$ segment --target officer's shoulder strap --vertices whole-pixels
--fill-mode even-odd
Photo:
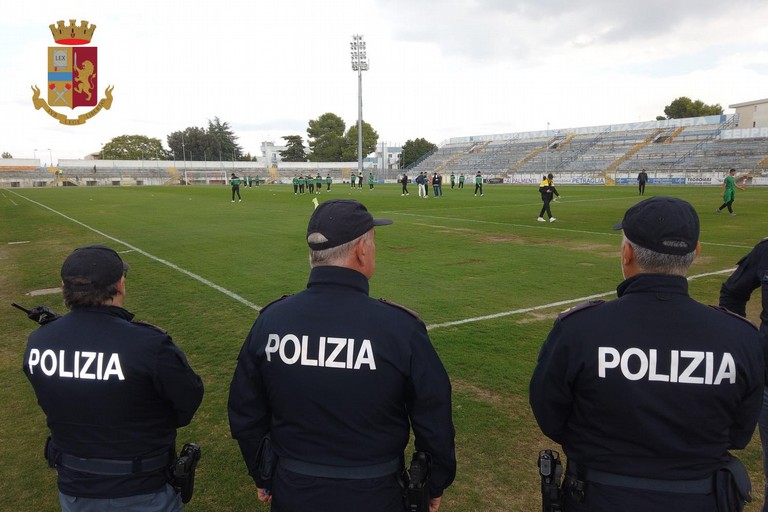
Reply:
[[[583,303],[579,304],[568,309],[562,312],[558,316],[558,320],[561,320],[576,313],[604,304],[606,302],[603,300],[593,300]]]
[[[750,325],[753,329],[758,330],[757,326],[747,318],[740,315],[736,313],[731,311],[724,307],[716,305],[710,305],[710,307],[714,309],[729,315],[730,316],[738,319]]]
[[[291,294],[286,294],[268,303],[259,310],[259,313],[262,314],[266,309],[274,304],[283,300],[291,296]]]
[[[419,315],[414,311],[402,305],[388,300],[383,298],[379,298],[378,301],[382,303],[399,309],[407,313],[415,318],[420,320]]]
[[[150,323],[144,321],[138,320],[133,320],[132,323],[140,326],[149,328],[159,332],[163,334],[168,334],[168,332],[160,327]]]

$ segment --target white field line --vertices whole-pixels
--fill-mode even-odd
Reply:
[[[613,291],[567,300],[526,308],[466,319],[434,324],[427,326],[427,330],[448,327],[509,316],[527,313],[539,310],[544,310],[571,304],[584,302],[608,296],[615,295],[616,291]],[[688,281],[703,277],[725,274],[729,274],[736,270],[736,268],[731,268],[723,270],[695,275],[687,277]]]
[[[255,310],[260,311],[260,307],[235,293],[218,285],[199,275],[185,269],[169,261],[162,259],[126,242],[105,233],[49,207],[43,204],[16,193],[12,192],[18,196],[30,202],[48,210],[66,219],[79,225],[104,237],[120,244],[151,259],[167,266],[198,281],[203,284],[218,291]]]
[[[2,193],[3,197],[9,200],[14,206],[18,206],[18,204],[9,197],[4,194],[6,193]]]

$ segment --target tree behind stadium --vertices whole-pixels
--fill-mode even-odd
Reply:
[[[331,113],[326,113],[314,120],[310,120],[307,130],[309,147],[311,152],[307,155],[310,161],[317,162],[347,162],[357,160],[357,142],[358,134],[357,123],[353,124],[345,134],[345,123],[338,115]],[[366,156],[374,151],[378,142],[378,134],[367,122],[363,121],[363,155]]]
[[[676,99],[666,106],[664,110],[665,116],[657,116],[657,120],[675,119],[706,116],[713,115],[723,115],[723,108],[718,104],[708,105],[699,100],[693,101],[689,98],[684,96]]]
[[[305,162],[308,160],[304,146],[302,137],[299,135],[287,135],[282,137],[286,142],[286,149],[279,152],[283,162]]]
[[[216,117],[212,120],[208,120],[208,128],[194,127],[189,127],[181,131],[173,132],[167,136],[167,143],[170,149],[170,153],[175,160],[220,161],[231,161],[247,159],[237,141],[238,137],[227,122],[222,122]]]
[[[156,159],[161,160],[167,158],[167,153],[162,146],[162,142],[156,138],[152,138],[142,135],[122,135],[113,138],[103,146],[100,156],[101,160],[143,160]]]
[[[309,125],[307,129],[308,143],[311,152],[308,156],[310,161],[319,162],[336,162],[343,161],[342,154],[342,149],[344,142],[344,137],[345,123],[340,117],[332,113],[325,113],[317,119],[309,121]]]
[[[400,167],[405,168],[409,165],[417,161],[429,153],[437,149],[437,145],[430,142],[423,138],[416,138],[418,139],[406,141],[402,148]]]

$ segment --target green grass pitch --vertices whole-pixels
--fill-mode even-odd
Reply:
[[[204,449],[190,511],[263,510],[228,427],[225,402],[237,353],[261,306],[282,295],[304,289],[309,270],[305,234],[307,221],[313,209],[312,199],[357,198],[376,216],[393,218],[394,225],[377,228],[377,271],[371,282],[371,295],[402,303],[420,314],[453,382],[458,468],[455,484],[445,492],[442,511],[531,511],[541,509],[536,457],[540,448],[559,448],[539,432],[528,406],[527,387],[539,349],[557,313],[583,298],[600,293],[611,299],[621,277],[618,256],[621,234],[610,229],[639,198],[635,187],[560,186],[561,200],[552,205],[556,223],[535,222],[541,203],[536,186],[485,185],[484,197],[473,197],[473,187],[453,191],[446,185],[443,198],[418,199],[414,183],[408,197],[401,197],[399,185],[377,185],[373,191],[335,184],[329,194],[295,196],[290,185],[242,188],[243,203],[230,203],[230,187],[144,187],[28,189],[0,189],[0,321],[5,332],[0,341],[0,442],[2,458],[0,485],[5,509],[19,511],[57,510],[55,475],[43,462],[42,453],[47,427],[20,365],[28,333],[36,326],[9,305],[13,300],[28,306],[44,304],[63,313],[61,294],[27,296],[31,292],[60,286],[60,264],[73,248],[98,242],[115,248],[132,267],[128,276],[126,306],[137,318],[166,328],[205,382],[207,394],[192,424],[179,432],[179,442],[196,441]],[[702,252],[692,268],[691,294],[699,301],[716,304],[720,285],[742,255],[768,233],[768,187],[737,191],[734,217],[713,214],[722,201],[720,187],[662,187],[649,185],[645,195],[673,195],[689,200],[700,212]],[[752,475],[755,501],[762,503],[762,482],[758,436],[741,455]],[[750,301],[749,317],[757,322],[759,301]],[[759,510],[756,502],[746,510]]]

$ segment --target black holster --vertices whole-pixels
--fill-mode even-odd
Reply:
[[[194,483],[196,467],[201,457],[201,450],[198,445],[191,443],[187,443],[182,448],[178,458],[174,462],[169,469],[169,482],[181,497],[183,503],[187,503],[191,500],[194,490]]]
[[[255,478],[257,485],[265,489],[270,489],[272,486],[272,481],[277,462],[277,457],[273,450],[270,433],[267,433],[262,439],[257,450],[256,459],[257,469],[258,473]]]
[[[55,468],[57,464],[57,456],[51,436],[47,436],[44,448],[44,457],[47,463],[50,468]]]
[[[406,473],[407,478],[404,490],[404,499],[407,512],[428,512],[430,499],[428,488],[432,459],[430,454],[426,452],[415,452],[412,457],[410,468]]]
[[[737,457],[731,456],[728,462],[721,468],[716,471],[714,475],[714,490],[717,502],[718,512],[742,512],[745,504],[752,501],[751,494],[751,482],[748,473],[742,463]]]
[[[538,467],[541,480],[542,508],[542,512],[559,512],[563,510],[563,490],[561,487],[562,467],[558,452],[548,449],[540,451],[538,461]]]

